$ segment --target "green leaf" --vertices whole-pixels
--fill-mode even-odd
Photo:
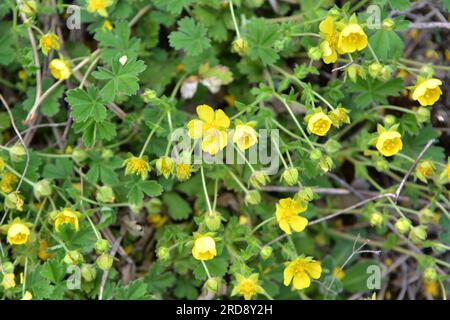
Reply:
[[[221,278],[227,273],[228,267],[228,261],[226,257],[217,257],[212,260],[205,261],[205,263],[212,277],[217,277]],[[207,278],[207,275],[205,270],[201,263],[198,263],[197,267],[193,271],[195,278],[199,280],[203,280]]]
[[[80,228],[78,231],[74,230],[70,224],[62,224],[59,228],[58,237],[65,243],[66,243],[70,250],[79,250],[82,252],[88,252],[94,248],[96,240],[96,236],[89,223],[80,223]]]
[[[374,260],[364,260],[366,261],[359,262],[345,271],[345,276],[342,281],[344,289],[352,293],[361,292],[365,292],[369,290],[367,286],[367,281],[370,275],[372,274],[367,272],[369,267],[373,265],[379,266],[378,262]]]
[[[247,39],[250,48],[249,52],[249,56],[254,60],[260,59],[263,64],[268,65],[272,64],[278,60],[279,56],[274,47],[275,43],[279,38],[279,30],[276,24],[267,23],[267,21],[263,19],[255,19],[246,24],[245,34],[245,38]]]
[[[370,44],[378,58],[381,60],[394,59],[400,58],[403,52],[404,45],[403,41],[398,34],[394,31],[388,31],[381,29],[375,32],[369,39]]]
[[[152,0],[152,1],[157,8],[160,9],[167,11],[175,15],[179,15],[182,11],[184,6],[188,5],[194,1],[192,0]]]
[[[140,186],[143,192],[147,195],[151,197],[156,197],[162,194],[163,190],[162,186],[155,181],[142,181],[140,184]]]
[[[176,193],[172,192],[167,192],[163,194],[163,200],[164,204],[168,207],[168,211],[171,217],[175,220],[179,220],[186,219],[192,211],[191,207],[181,196]]]
[[[347,82],[348,88],[349,93],[356,93],[355,97],[351,101],[351,105],[356,109],[361,109],[366,107],[373,103],[383,104],[387,104],[388,102],[387,98],[390,96],[398,96],[401,91],[404,87],[402,78],[395,78],[385,82],[380,81],[369,78],[365,79],[358,79],[358,81],[354,83],[352,82]]]
[[[207,38],[206,33],[207,32],[206,28],[201,25],[196,23],[194,19],[186,17],[178,22],[178,31],[173,32],[169,35],[169,39],[170,45],[174,48],[178,50],[182,50],[186,51],[187,55],[197,56],[210,47],[210,40]]]
[[[139,88],[138,80],[139,81],[138,75],[144,71],[146,67],[143,61],[134,59],[127,61],[123,66],[117,59],[112,60],[112,70],[103,67],[99,67],[99,71],[92,72],[93,76],[97,79],[106,81],[106,83],[100,92],[101,95],[106,102],[113,102],[115,98],[118,94],[121,94],[129,96],[135,93]]]
[[[167,272],[166,268],[163,264],[159,262],[154,262],[151,266],[147,274],[144,279],[148,286],[148,291],[152,293],[164,292],[169,288],[173,286],[176,280],[175,275],[171,272]]]
[[[10,33],[6,33],[1,36],[0,37],[0,44],[1,42],[0,51],[0,65],[7,66],[14,61],[14,60],[16,56],[16,52],[14,48],[14,38]],[[5,27],[4,25],[1,27]]]
[[[44,168],[43,173],[43,177],[49,179],[64,179],[69,178],[71,174],[73,169],[73,163],[71,160],[67,159],[58,159],[54,164],[48,163]]]
[[[66,266],[65,264],[61,264],[57,259],[58,258],[55,258],[48,261],[43,265],[43,269],[42,274],[46,279],[55,284],[57,284],[62,281],[64,277],[66,274]]]
[[[149,300],[150,296],[147,292],[147,286],[142,279],[138,279],[131,282],[125,287],[123,285],[119,285],[117,288],[115,299],[118,300]]]
[[[97,122],[102,122],[106,117],[107,113],[105,107],[100,99],[99,93],[98,89],[92,86],[87,87],[87,92],[80,88],[70,90],[66,99],[72,108],[72,116],[75,122],[83,122],[89,119],[93,119]]]
[[[410,6],[410,0],[391,0],[387,2],[389,3],[389,5],[394,9],[399,11],[403,11],[407,10]]]
[[[61,98],[64,91],[64,86],[59,86],[49,94],[45,100],[45,103],[42,104],[39,110],[44,115],[48,117],[52,117],[57,114],[60,109],[60,103],[59,99]],[[33,85],[32,87],[28,88],[26,93],[28,98],[23,102],[23,107],[26,111],[30,111],[34,104],[36,95],[36,89]],[[54,82],[53,80],[47,79],[43,79],[42,84],[42,89],[44,93]]]
[[[103,139],[108,141],[115,137],[116,133],[116,127],[114,123],[109,122],[105,121],[101,122],[97,122],[93,119],[91,119],[86,122],[80,123],[74,123],[73,127],[77,133],[83,132],[83,140],[84,144],[88,147],[92,147],[97,141]]]

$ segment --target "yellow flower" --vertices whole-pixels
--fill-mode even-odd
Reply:
[[[237,284],[232,291],[231,296],[240,295],[244,296],[244,300],[250,300],[254,296],[259,293],[265,293],[265,291],[260,285],[259,287],[258,280],[259,276],[256,272],[247,278],[241,275],[242,274],[237,274],[236,277]]]
[[[227,115],[221,110],[213,110],[209,105],[201,105],[196,108],[199,119],[190,120],[187,125],[189,132],[189,136],[193,139],[198,139],[202,138],[201,146],[202,150],[213,155],[217,154],[221,150],[227,145],[227,138],[226,129],[228,129],[230,125],[230,121]]]
[[[172,173],[174,168],[174,164],[175,164],[173,159],[167,156],[161,156],[156,162],[157,175],[162,175],[167,179]]]
[[[30,234],[30,230],[26,223],[21,222],[19,219],[15,219],[9,226],[7,233],[7,241],[12,245],[22,245],[27,243],[28,242],[28,238]]]
[[[45,240],[40,240],[39,245],[38,257],[42,260],[45,261],[53,257],[54,255],[47,252],[48,246],[48,242]]]
[[[418,179],[425,183],[427,182],[427,179],[434,175],[434,166],[432,162],[428,160],[424,160],[426,161],[421,161],[417,166],[416,171],[416,175]]]
[[[308,131],[316,135],[321,136],[325,136],[330,129],[332,122],[330,118],[324,113],[321,111],[312,115],[308,120],[308,128],[307,126]]]
[[[7,173],[3,174],[2,179],[0,182],[0,187],[1,191],[5,193],[9,193],[13,191],[14,184],[15,185],[18,181],[18,179],[13,173],[9,172],[5,172]]]
[[[185,181],[189,179],[191,177],[192,169],[190,164],[180,163],[176,165],[176,176],[179,181]]]
[[[348,115],[349,110],[346,109],[341,107],[339,107],[335,109],[330,111],[328,114],[328,115],[332,122],[334,126],[338,127],[342,124],[340,123],[350,123],[350,119]]]
[[[440,95],[441,97],[442,91],[439,86],[443,84],[441,80],[432,78],[433,79],[429,79],[421,81],[416,85],[412,93],[412,99],[416,101],[418,100],[421,106],[429,106],[433,105],[437,100],[438,102]]]
[[[236,126],[233,137],[233,141],[238,147],[241,151],[244,151],[256,144],[258,140],[257,135],[257,134],[251,123],[246,123],[248,124],[240,124],[236,125]]]
[[[310,278],[319,279],[321,275],[322,269],[320,263],[315,261],[312,257],[304,257],[302,256],[288,263],[288,264],[284,271],[284,285],[288,287],[292,281],[295,289],[299,290],[307,288],[310,286]]]
[[[280,228],[288,234],[291,234],[291,228],[296,232],[300,232],[304,230],[308,223],[307,219],[297,215],[300,213],[305,211],[308,208],[298,201],[294,200],[291,198],[283,198],[285,199],[280,199],[276,206],[276,218]]]
[[[31,293],[28,291],[27,290],[21,299],[22,300],[32,300],[32,298],[33,298]]]
[[[335,267],[332,272],[332,277],[337,278],[335,279],[342,280],[345,276],[345,272],[341,269],[343,268],[337,267]]]
[[[1,283],[1,284],[5,290],[13,288],[16,286],[15,277],[14,273],[7,273],[3,275],[3,279]]]
[[[152,214],[147,216],[147,220],[150,224],[154,225],[156,229],[158,229],[166,223],[168,219],[167,215],[156,214]]]
[[[205,235],[197,234],[193,237],[195,237],[194,245],[192,249],[192,254],[195,259],[204,261],[213,259],[217,254],[215,241],[211,236]]]
[[[439,295],[439,285],[437,281],[435,280],[431,280],[433,281],[424,281],[423,283],[424,287],[424,291],[428,294],[434,297],[438,297]]]
[[[111,23],[107,20],[106,19],[103,23],[102,28],[104,30],[112,31],[113,27]]]
[[[368,45],[367,36],[361,26],[357,23],[356,18],[352,17],[350,23],[343,28],[339,35],[338,43],[337,47],[340,54],[351,53],[363,50]]]
[[[50,71],[53,77],[59,80],[64,80],[69,78],[71,74],[71,67],[70,62],[64,59],[54,59],[50,62],[49,67]]]
[[[387,157],[393,156],[401,150],[403,146],[400,133],[399,133],[395,131],[385,131],[381,133],[380,133],[376,143],[376,147],[380,153]]]
[[[51,49],[59,50],[60,46],[59,42],[59,38],[52,32],[48,32],[48,33],[42,36],[39,41],[40,47],[45,56],[46,56]]]
[[[123,162],[122,166],[125,166],[125,175],[133,174],[140,175],[143,180],[145,180],[150,170],[150,166],[147,161],[147,157],[137,157],[129,155],[131,156]]]
[[[320,47],[322,54],[323,61],[327,64],[333,63],[337,61],[337,50],[336,52],[339,35],[339,33],[335,30],[335,26],[334,19],[329,16],[321,22],[319,26],[320,31],[324,36],[324,41],[321,42]]]
[[[447,179],[450,179],[450,162],[446,165],[445,170],[447,176]]]
[[[91,13],[95,13],[96,12],[100,15],[107,18],[108,14],[106,8],[112,5],[115,2],[112,0],[88,0],[87,3],[87,11]]]
[[[56,231],[59,231],[60,226],[64,224],[70,224],[76,232],[77,231],[79,230],[79,219],[80,214],[78,211],[74,211],[68,208],[64,208],[56,214],[54,222],[54,226]]]

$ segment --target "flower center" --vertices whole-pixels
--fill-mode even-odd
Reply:
[[[318,132],[323,132],[327,130],[328,126],[328,122],[323,120],[318,120],[314,125],[314,130]]]
[[[256,293],[256,285],[251,280],[247,280],[247,279],[240,282],[239,287],[241,293],[244,294],[252,295]]]
[[[397,143],[396,139],[389,139],[384,142],[383,147],[385,150],[390,152],[396,149],[398,144]]]

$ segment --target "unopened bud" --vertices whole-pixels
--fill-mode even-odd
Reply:
[[[395,26],[395,22],[394,20],[390,18],[387,18],[383,20],[382,24],[382,28],[387,31],[391,31],[393,30]]]
[[[313,60],[317,61],[321,59],[322,53],[320,48],[318,47],[311,47],[308,51],[308,57],[312,60]]]
[[[234,40],[232,44],[232,51],[236,53],[241,56],[242,56],[246,55],[249,49],[249,45],[246,39],[242,38],[237,38],[239,39]]]
[[[112,203],[115,201],[115,197],[113,189],[109,186],[101,186],[97,191],[96,195],[96,199],[98,202],[107,203]]]
[[[417,110],[416,114],[416,118],[419,123],[425,123],[430,121],[430,117],[431,113],[429,108],[427,107],[419,107]]]
[[[221,279],[219,278],[213,277],[215,278],[209,278],[205,283],[205,288],[210,291],[216,293],[219,291],[221,282]]]
[[[96,260],[98,267],[104,271],[108,270],[112,267],[114,260],[113,256],[112,256],[108,254],[101,254]]]
[[[273,252],[273,248],[269,246],[265,246],[261,249],[260,253],[261,257],[263,260],[267,260],[272,254]]]
[[[259,190],[262,187],[260,186],[265,186],[270,180],[266,173],[262,171],[254,171],[249,180],[249,182],[254,188]]]
[[[84,150],[78,147],[77,147],[73,150],[72,155],[72,157],[75,162],[79,164],[80,163],[84,161],[88,156],[87,152]]]
[[[164,261],[168,260],[170,257],[170,253],[167,247],[162,246],[158,248],[156,253],[159,260]]]
[[[251,190],[247,192],[245,196],[245,203],[247,204],[254,205],[258,205],[261,201],[261,197],[260,193],[256,190]]]
[[[383,67],[380,63],[375,62],[370,65],[369,65],[368,69],[369,75],[373,78],[377,78]]]
[[[411,228],[409,235],[409,239],[415,244],[421,244],[427,238],[427,234],[425,226],[419,226]]]
[[[15,145],[10,148],[9,153],[11,160],[11,161],[16,162],[20,162],[24,160],[24,156],[26,155],[26,151],[21,143],[16,143]]]
[[[156,91],[149,89],[145,89],[144,93],[142,93],[140,97],[146,103],[148,103],[153,100],[157,98],[157,94]]]
[[[370,224],[373,226],[379,227],[380,226],[383,224],[383,219],[384,221],[382,214],[378,212],[375,212],[371,214],[370,219]]]
[[[77,265],[83,262],[83,258],[82,254],[78,251],[77,250],[73,250],[67,252],[63,260],[66,264],[75,265]]]
[[[91,282],[95,280],[96,276],[96,269],[93,265],[87,264],[83,264],[81,268],[81,274],[83,278],[86,282]]]
[[[401,234],[405,234],[410,230],[411,226],[411,222],[409,219],[405,218],[400,218],[395,224],[395,229]]]
[[[292,186],[296,184],[297,184],[298,180],[298,175],[299,177],[298,170],[295,168],[292,167],[285,170],[282,175],[282,179],[287,185]]]
[[[424,280],[429,282],[431,281],[435,281],[437,279],[438,275],[435,268],[433,267],[427,267],[424,271],[423,276]]]
[[[110,246],[108,240],[104,239],[98,239],[95,244],[95,250],[98,255],[102,254],[110,250]]]
[[[52,193],[52,189],[50,181],[46,180],[41,180],[36,183],[33,188],[34,196],[38,199],[42,198],[43,197],[47,197],[51,195]]]
[[[206,215],[205,220],[206,227],[207,226],[210,231],[216,231],[220,228],[221,224],[221,214],[216,211],[214,211]]]

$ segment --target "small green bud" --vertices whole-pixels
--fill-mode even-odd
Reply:
[[[141,99],[146,103],[148,103],[155,99],[157,99],[157,95],[156,91],[149,89],[145,89],[144,93],[141,94]]]
[[[28,1],[24,1],[19,7],[20,11],[20,13],[26,14],[25,15],[27,18],[35,15],[37,11],[37,6],[36,1],[32,0],[26,0]]]
[[[328,172],[333,166],[333,161],[331,157],[327,156],[324,156],[320,158],[319,162],[319,166],[323,172]]]
[[[163,246],[162,246],[158,248],[156,254],[159,260],[164,261],[168,260],[170,257],[170,253],[167,247]]]
[[[96,199],[98,202],[105,203],[112,203],[115,201],[115,197],[113,189],[109,186],[102,186],[97,190],[96,195]]]
[[[247,40],[243,38],[239,38],[235,40],[234,40],[232,44],[232,52],[236,53],[241,56],[242,56],[246,55],[249,49],[249,45]]]
[[[5,196],[4,204],[5,208],[10,209],[21,211],[23,210],[24,201],[22,196],[17,192],[11,192]]]
[[[383,66],[383,67],[380,72],[378,76],[378,79],[382,81],[387,81],[392,78],[393,70],[393,68],[389,66]]]
[[[356,81],[358,77],[358,71],[361,67],[359,65],[353,64],[349,66],[348,66],[345,71],[347,75],[352,81],[352,82],[356,82]]]
[[[369,65],[368,69],[369,75],[373,78],[377,78],[381,71],[383,67],[380,63],[375,62],[370,65]]]
[[[77,265],[83,262],[83,258],[82,254],[78,251],[77,250],[73,250],[67,252],[63,260],[66,264],[75,265]]]
[[[298,178],[299,174],[297,169],[292,167],[285,170],[282,175],[282,179],[287,185],[291,186],[295,185],[298,181]]]
[[[395,26],[395,22],[394,20],[390,18],[387,18],[383,20],[382,24],[382,28],[387,31],[391,31],[393,30]]]
[[[411,222],[409,219],[405,218],[401,218],[395,223],[395,227],[397,231],[401,234],[405,234],[410,230],[411,226]]]
[[[98,239],[95,244],[95,250],[98,255],[103,254],[110,250],[111,247],[110,246],[108,240],[104,239]]]
[[[303,188],[301,188],[297,193],[295,197],[298,200],[302,202],[309,202],[313,200],[314,198],[314,193],[312,189],[313,188],[305,187]]]
[[[104,271],[108,270],[112,267],[114,260],[113,256],[112,256],[108,254],[103,254],[96,258],[96,260],[97,266]]]
[[[72,153],[72,157],[75,162],[78,163],[78,164],[83,162],[88,156],[87,152],[84,150],[78,147],[75,147]]]
[[[427,237],[426,227],[424,226],[422,226],[412,227],[409,233],[409,239],[415,244],[421,244]]]
[[[262,187],[260,186],[265,186],[270,180],[266,173],[263,171],[254,171],[252,175],[250,177],[249,182],[254,188],[259,190]]]
[[[13,273],[14,271],[14,264],[8,261],[3,263],[0,266],[0,273]]]
[[[433,76],[434,74],[434,70],[432,66],[433,65],[424,65],[423,67],[422,65],[420,72],[421,76],[425,78],[429,78]]]
[[[81,268],[81,274],[85,282],[91,282],[95,280],[97,271],[95,267],[93,265],[89,264],[83,264]]]
[[[322,152],[318,149],[313,149],[315,150],[312,150],[310,154],[310,159],[314,161],[315,161],[319,160],[322,156]]]
[[[423,277],[425,281],[433,281],[437,279],[438,275],[435,268],[433,267],[428,267],[424,270]]]
[[[308,51],[308,57],[312,60],[313,60],[317,61],[321,59],[322,53],[321,49],[318,47],[311,47]]]
[[[377,227],[382,226],[382,225],[384,221],[383,216],[382,214],[378,212],[375,212],[371,214],[370,218],[370,222],[371,226],[375,226]]]
[[[273,252],[273,248],[269,246],[265,246],[261,249],[260,254],[260,255],[263,260],[267,260],[272,254]]]
[[[215,211],[212,212],[205,215],[205,223],[209,230],[212,231],[216,231],[220,228],[221,224],[221,216],[219,212]]]
[[[245,203],[248,205],[258,205],[261,201],[261,196],[258,190],[251,190],[247,192],[245,196]]]
[[[41,180],[36,183],[33,188],[34,196],[37,198],[35,199],[39,199],[43,197],[47,197],[51,195],[52,193],[52,189],[50,181],[46,180]]]
[[[19,162],[23,161],[26,154],[26,150],[25,149],[21,143],[16,143],[10,148],[9,153],[12,162]]]
[[[107,149],[103,149],[102,152],[101,157],[103,160],[107,160],[111,159],[114,155],[112,151],[113,150]]]
[[[214,278],[209,278],[205,283],[204,287],[208,290],[212,292],[216,293],[219,291],[221,283],[221,279],[216,277],[212,277]]]
[[[423,209],[419,212],[419,220],[421,224],[427,224],[433,221],[434,216],[434,212],[431,210],[427,208]]]
[[[375,162],[375,167],[377,171],[382,172],[387,171],[389,167],[389,162],[385,160],[387,159],[381,158],[377,158],[377,160]]]
[[[391,127],[393,125],[397,122],[397,118],[393,115],[389,114],[385,116],[383,120],[387,127]]]
[[[142,202],[141,204],[131,204],[130,206],[130,210],[135,214],[139,214],[143,207],[143,206]]]
[[[426,123],[430,121],[430,114],[431,116],[430,108],[428,107],[419,107],[417,110],[416,114],[416,118],[419,123]]]
[[[162,202],[160,199],[156,198],[151,198],[146,204],[146,208],[149,214],[157,214],[161,213],[162,207]]]

